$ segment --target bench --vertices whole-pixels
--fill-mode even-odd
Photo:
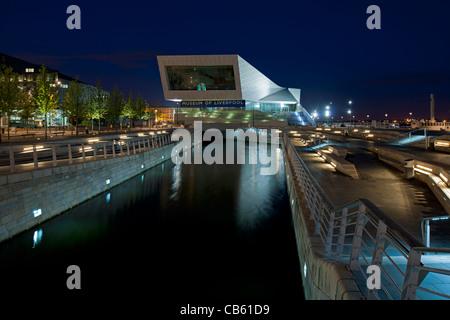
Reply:
[[[52,134],[56,135],[60,134],[64,135],[66,133],[64,132],[60,131],[62,132],[53,132]]]
[[[27,134],[21,134],[22,138],[23,137],[31,136],[34,137],[36,133],[29,133]]]

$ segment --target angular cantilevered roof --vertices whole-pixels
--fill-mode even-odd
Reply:
[[[300,103],[300,89],[294,89],[281,87],[275,83],[246,61],[239,56],[237,56],[238,60],[240,81],[242,93],[242,99],[250,101],[281,103]]]
[[[275,93],[265,97],[259,100],[259,102],[278,103],[298,103],[297,99],[293,96],[289,89],[285,88]]]

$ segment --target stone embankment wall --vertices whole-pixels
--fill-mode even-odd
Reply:
[[[129,179],[156,165],[165,161],[171,157],[172,144],[164,146],[144,152],[131,155],[55,167],[4,175],[0,175],[0,242],[9,238],[65,211]]]
[[[346,265],[332,262],[324,258],[324,245],[319,235],[315,234],[315,228],[314,221],[309,219],[309,211],[292,169],[288,154],[283,147],[284,153],[285,171],[293,221],[296,238],[305,298],[309,300],[361,300],[362,296],[352,273]]]

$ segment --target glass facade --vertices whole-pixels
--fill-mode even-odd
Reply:
[[[256,110],[271,114],[283,112],[293,112],[297,111],[297,104],[293,103],[274,103],[246,102],[246,110]]]
[[[193,90],[197,91],[216,90],[236,90],[235,80],[233,67],[232,65],[225,66],[166,66],[169,90]]]

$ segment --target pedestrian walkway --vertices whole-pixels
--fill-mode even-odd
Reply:
[[[169,128],[153,127],[149,128],[147,127],[137,127],[135,128],[125,128],[119,129],[101,128],[100,133],[97,129],[93,130],[89,128],[87,134],[85,129],[79,129],[78,136],[76,134],[75,130],[67,130],[52,129],[47,131],[47,139],[45,139],[44,130],[42,129],[35,129],[29,130],[27,135],[26,129],[19,129],[14,132],[10,132],[10,140],[6,133],[1,135],[1,141],[0,146],[5,145],[10,145],[29,144],[38,143],[46,141],[60,141],[69,139],[105,136],[120,133],[132,133],[153,130],[164,130]]]
[[[292,143],[296,146],[297,151],[307,166],[335,207],[343,206],[359,198],[364,198],[369,200],[385,213],[395,220],[418,239],[422,240],[421,222],[423,218],[446,215],[445,210],[425,183],[415,180],[406,180],[401,172],[380,161],[376,155],[364,148],[370,145],[366,142],[362,143],[357,140],[351,140],[347,143],[338,143],[330,142],[330,145],[339,145],[349,148],[346,159],[354,164],[361,179],[356,180],[337,171],[330,165],[304,145],[299,139],[291,138]]]
[[[374,142],[350,139],[347,143],[327,141],[323,144],[337,145],[349,148],[346,159],[354,164],[361,178],[356,180],[339,172],[331,165],[318,156],[314,148],[308,148],[300,139],[290,138],[300,156],[335,208],[347,205],[359,198],[367,199],[414,236],[417,240],[422,241],[422,234],[421,223],[423,218],[435,216],[446,216],[445,210],[425,183],[415,179],[409,180],[405,179],[403,173],[379,160],[377,154],[371,152],[366,149],[373,146]],[[450,253],[441,248],[439,254],[427,253],[422,256],[420,261],[423,268],[419,273],[419,281],[415,297],[418,300],[450,299]],[[391,246],[385,247],[381,265],[385,271],[382,275],[382,280],[391,296],[384,296],[382,291],[377,292],[381,299],[401,299],[407,266],[407,259]],[[450,248],[449,224],[445,227],[442,223],[434,230],[440,233],[431,235],[431,247]],[[355,271],[354,274],[362,293],[366,291],[366,274]],[[364,252],[364,257],[359,256],[359,265],[367,265],[371,261],[373,252]],[[383,279],[389,275],[390,281]],[[364,239],[369,242],[374,239]],[[347,264],[349,261],[340,261]]]

